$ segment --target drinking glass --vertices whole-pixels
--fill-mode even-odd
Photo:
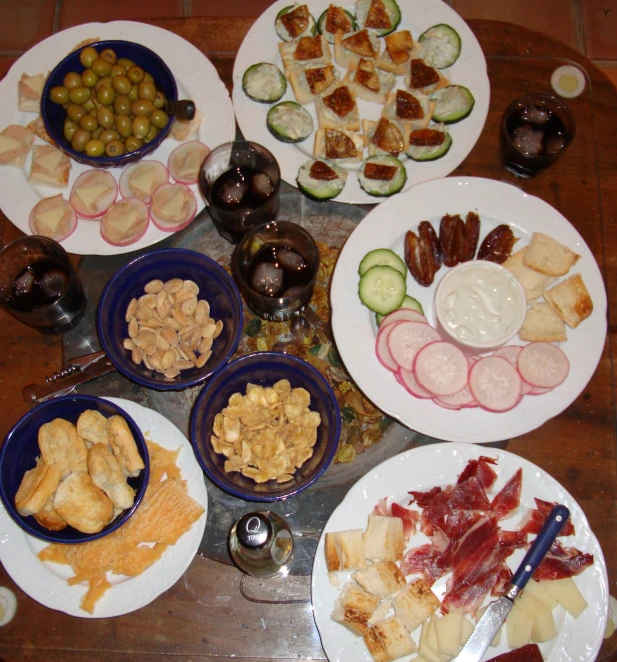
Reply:
[[[514,100],[505,111],[501,125],[501,156],[504,167],[516,176],[530,178],[552,165],[560,158],[574,138],[576,130],[575,120],[565,103],[556,97],[548,94],[529,94]]]
[[[12,241],[0,251],[0,306],[26,325],[36,328],[43,334],[62,334],[76,327],[84,315],[87,302],[78,276],[66,252],[60,244],[49,238],[41,236],[28,236]]]
[[[276,219],[279,209],[280,168],[274,156],[265,147],[253,142],[236,140],[219,146],[208,155],[201,167],[199,182],[200,189],[207,203],[210,215],[219,234],[231,243],[236,244],[240,241],[247,230]]]

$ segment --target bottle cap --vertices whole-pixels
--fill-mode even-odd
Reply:
[[[272,525],[268,517],[258,511],[246,514],[239,519],[237,523],[236,532],[239,544],[244,547],[251,550],[256,550],[264,548],[270,543],[273,533]]]

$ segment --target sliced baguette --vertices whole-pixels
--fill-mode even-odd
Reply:
[[[365,553],[366,558],[372,561],[394,561],[401,560],[403,556],[405,545],[403,530],[403,523],[401,519],[397,517],[393,517],[377,515],[369,515],[368,520],[368,525],[363,537],[364,541]]]
[[[327,533],[325,539],[325,551],[327,568],[329,572],[344,570],[356,570],[366,568],[366,563],[364,553],[363,533],[361,529],[356,529],[331,533]]]
[[[367,631],[363,638],[365,643],[375,662],[390,662],[406,655],[410,655],[416,651],[416,646],[400,619],[394,616],[377,623]]]
[[[365,591],[359,586],[352,582],[348,582],[344,587],[335,605],[332,615],[333,620],[340,623],[349,629],[357,635],[364,636],[369,629],[368,622],[372,614],[377,607],[379,602],[377,598]]]

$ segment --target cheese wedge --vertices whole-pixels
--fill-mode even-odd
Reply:
[[[6,135],[0,134],[0,154],[2,154],[14,150],[19,149],[23,146],[21,141]]]
[[[63,152],[57,149],[52,149],[47,152],[37,159],[37,164],[52,174],[56,170],[64,158],[66,158]]]
[[[578,618],[588,605],[572,578],[566,578],[564,579],[548,580],[539,582],[540,586],[546,590],[551,596],[557,600],[562,607],[571,614],[574,618]]]
[[[155,181],[156,169],[151,166],[146,166],[139,169],[130,175],[129,180],[131,188],[135,189],[148,195],[151,193]]]
[[[114,214],[109,220],[109,224],[115,229],[122,233],[126,233],[139,217],[138,211],[134,209],[129,209],[125,214]]]
[[[463,622],[463,614],[462,610],[455,609],[450,612],[441,618],[435,619],[436,632],[439,652],[444,653],[453,657],[459,654]]]
[[[534,619],[525,612],[515,603],[509,613],[506,619],[506,630],[508,646],[511,649],[519,648],[530,643],[531,643]]]
[[[188,153],[182,163],[179,170],[179,175],[183,177],[193,176],[197,174],[201,165],[200,155],[197,151],[193,151]]]
[[[45,82],[45,76],[42,74],[39,74],[22,79],[21,84],[23,90],[26,95],[32,98],[41,98]]]
[[[101,197],[112,190],[107,182],[99,182],[90,185],[86,185],[76,190],[76,194],[83,203],[86,208],[94,209],[94,203]]]
[[[40,229],[45,229],[52,233],[56,233],[61,222],[65,215],[65,209],[64,204],[51,209],[37,213],[36,218],[37,223],[40,227]]]
[[[163,204],[160,209],[160,214],[165,217],[175,220],[181,219],[183,215],[183,209],[185,197],[184,196],[184,190],[179,187],[174,193],[170,200]]]

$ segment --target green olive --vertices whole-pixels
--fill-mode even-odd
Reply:
[[[156,127],[152,126],[151,126],[150,130],[147,136],[144,139],[144,143],[148,143],[155,139],[159,133],[159,131]]]
[[[87,102],[90,98],[91,94],[89,88],[82,86],[78,86],[80,87],[75,87],[69,90],[69,98],[72,103],[79,104],[83,104]]]
[[[153,77],[150,73],[146,71],[144,74],[144,81],[153,83],[155,82]]]
[[[110,75],[112,78],[119,75],[126,75],[126,68],[118,64],[113,64],[112,67]]]
[[[117,61],[117,55],[113,49],[104,49],[100,54],[100,58],[105,60],[113,66]]]
[[[142,147],[144,143],[142,139],[137,137],[138,136],[128,136],[125,142],[125,147],[127,152],[133,152]]]
[[[158,109],[162,108],[165,104],[166,100],[165,94],[161,91],[157,90],[155,98],[153,102],[154,108]]]
[[[159,109],[155,109],[151,115],[150,118],[152,125],[159,129],[164,128],[167,124],[169,120],[169,115],[164,111]]]
[[[110,75],[111,71],[112,64],[108,61],[100,57],[93,62],[91,67],[95,74],[102,77]]]
[[[110,76],[106,76],[99,78],[95,86],[95,90],[98,91],[101,87],[106,86],[112,86],[112,80]]]
[[[105,146],[103,142],[97,139],[90,139],[86,144],[84,150],[88,156],[97,157],[105,155]]]
[[[131,60],[127,58],[119,58],[116,63],[118,65],[123,67],[127,70],[131,67],[135,65],[135,63]]]
[[[91,69],[86,69],[82,72],[81,77],[82,85],[88,88],[93,88],[96,84],[99,78]]]
[[[133,119],[132,126],[132,131],[135,136],[142,139],[146,137],[150,131],[151,123],[149,117],[138,116]]]
[[[103,86],[97,91],[96,96],[97,100],[103,105],[108,106],[114,103],[116,96],[115,92],[112,87],[108,86]]]
[[[131,101],[128,96],[124,95],[118,95],[114,101],[114,109],[117,115],[129,115],[131,111]]]
[[[112,129],[107,129],[99,134],[98,139],[102,141],[106,146],[110,142],[114,140],[119,140],[120,136],[119,136],[118,132]]]
[[[91,139],[91,135],[89,132],[81,130],[77,130],[74,134],[71,140],[71,145],[74,150],[80,153],[84,151],[86,145]]]
[[[78,73],[74,72],[70,72],[65,75],[63,82],[64,87],[68,88],[69,90],[82,85],[81,77]]]
[[[132,103],[131,110],[132,114],[136,116],[141,116],[148,117],[154,110],[153,102],[146,99],[139,99]]]
[[[79,128],[90,133],[95,130],[98,126],[98,122],[97,122],[96,118],[91,115],[87,114],[82,117],[78,122]]]
[[[96,114],[96,110],[101,106],[96,99],[96,97],[91,97],[87,102],[83,104],[83,106],[86,110],[92,114]]]
[[[132,121],[130,117],[126,115],[119,115],[115,118],[116,120],[116,129],[119,135],[123,138],[126,138],[133,134],[132,127]]]
[[[100,126],[92,132],[92,139],[99,139],[100,134],[104,131],[103,127]]]
[[[138,87],[139,98],[149,100],[154,101],[156,97],[156,89],[155,85],[151,82],[143,80]]]
[[[144,70],[140,67],[135,65],[128,69],[127,74],[128,78],[134,83],[138,84],[144,80],[144,74],[145,76]]]
[[[87,114],[87,110],[83,106],[73,103],[69,103],[66,110],[67,115],[70,120],[75,123],[79,122],[81,117]]]
[[[112,78],[112,85],[115,91],[119,94],[127,94],[131,91],[132,84],[128,78],[124,75],[118,75]]]
[[[124,154],[126,150],[124,145],[121,141],[117,140],[113,140],[106,145],[105,151],[107,156],[110,157],[119,156]]]
[[[78,125],[74,122],[67,120],[64,125],[63,133],[66,140],[70,142],[75,132],[79,129]]]
[[[50,98],[53,103],[60,104],[67,104],[69,101],[69,92],[67,88],[63,86],[54,86],[50,91]]]
[[[106,107],[102,107],[96,110],[96,117],[99,125],[104,128],[111,128],[114,124],[115,118],[114,114],[110,108]]]
[[[129,93],[128,94],[130,100],[134,102],[138,100],[139,98],[138,85],[134,84],[133,84]]]
[[[83,66],[87,68],[91,67],[92,63],[99,57],[98,53],[94,47],[88,46],[82,50],[79,57],[81,62]]]

